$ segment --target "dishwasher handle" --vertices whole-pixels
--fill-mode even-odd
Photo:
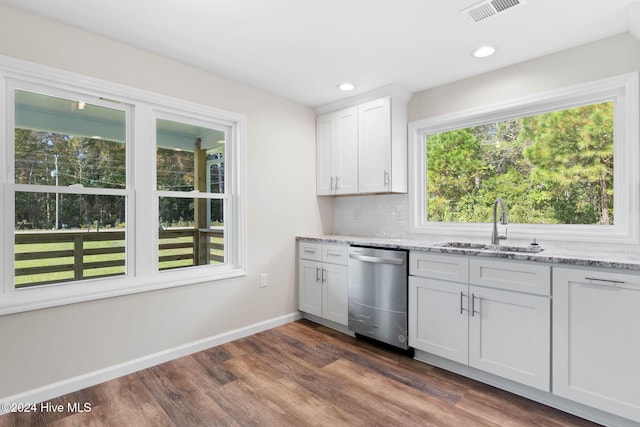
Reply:
[[[389,258],[377,257],[352,253],[350,253],[349,256],[352,260],[353,259],[365,262],[386,264],[401,265],[405,264],[403,259]]]

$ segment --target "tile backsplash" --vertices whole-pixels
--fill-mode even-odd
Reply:
[[[334,207],[335,234],[339,234],[363,236],[405,238],[410,236],[408,224],[408,196],[404,194],[394,194],[392,195],[379,195],[344,197],[336,197]]]
[[[334,234],[376,237],[403,238],[436,241],[461,240],[460,237],[439,235],[434,237],[422,234],[411,234],[409,227],[409,202],[407,194],[393,194],[391,195],[352,196],[336,197],[334,203]],[[586,244],[582,242],[549,240],[540,243],[547,248],[565,249],[578,252],[586,250],[595,251],[614,258],[616,254],[624,254],[628,256],[637,256],[640,260],[640,245],[632,245],[593,243]],[[508,239],[509,244],[527,244],[530,242]],[[487,238],[483,242],[489,238],[491,230],[487,230]]]

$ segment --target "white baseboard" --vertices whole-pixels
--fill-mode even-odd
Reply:
[[[1,403],[39,403],[107,381],[181,357],[264,331],[298,320],[302,318],[300,312],[295,312],[200,340],[169,349],[116,365],[64,380],[8,397],[0,398]],[[8,412],[5,408],[0,408],[0,415]]]

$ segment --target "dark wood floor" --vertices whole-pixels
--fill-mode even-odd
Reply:
[[[587,421],[456,375],[303,320],[197,353],[52,400],[50,405],[90,404],[91,412],[70,412],[66,410],[57,413],[11,414],[0,416],[0,426],[219,426],[566,426],[595,426]]]

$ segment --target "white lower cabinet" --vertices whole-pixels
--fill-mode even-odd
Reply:
[[[298,248],[298,306],[300,311],[326,319],[344,326],[348,324],[348,245],[326,244],[300,241]]]
[[[468,364],[468,321],[467,306],[469,263],[467,257],[425,254],[411,252],[409,263],[409,346],[464,364]]]
[[[640,423],[640,276],[601,271],[560,268],[554,268],[553,339],[553,394],[633,420]]]
[[[528,295],[510,291],[471,286],[469,288],[471,304],[469,311],[469,366],[545,391],[550,391],[550,364],[551,354],[550,349],[551,341],[550,331],[551,311],[549,296]]]
[[[469,285],[452,282],[444,282],[428,278],[409,276],[409,346],[464,364],[468,364],[468,317],[466,308],[457,308],[465,304]]]
[[[321,275],[322,263],[317,261],[313,261],[302,259],[298,259],[298,273],[299,277],[298,281],[299,293],[298,297],[299,301],[298,306],[299,310],[311,314],[318,316],[322,316],[322,286],[320,280]]]
[[[409,342],[412,347],[451,360],[545,391],[550,391],[551,331],[550,268],[546,266],[533,266],[524,263],[470,259],[466,257],[423,253],[410,253],[409,303]],[[546,283],[546,286],[535,286],[539,295],[511,290],[524,277],[529,277],[529,281]],[[482,271],[500,271],[497,281]],[[532,286],[525,286],[526,291],[531,293]],[[482,286],[475,285],[474,281],[482,282]]]

